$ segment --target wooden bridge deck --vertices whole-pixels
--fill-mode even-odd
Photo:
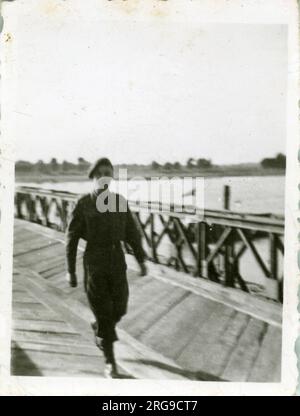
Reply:
[[[124,377],[167,379],[183,379],[276,382],[280,380],[281,355],[281,305],[263,300],[236,290],[224,288],[217,284],[201,279],[197,279],[157,265],[150,265],[150,274],[142,279],[138,275],[134,259],[128,256],[128,276],[130,288],[130,300],[128,313],[120,324],[118,331],[120,340],[116,346],[117,357]],[[12,374],[18,375],[67,376],[103,376],[103,358],[93,342],[93,336],[89,323],[92,319],[87,303],[81,279],[77,289],[70,288],[65,281],[65,260],[64,237],[62,233],[21,220],[15,220],[13,297]],[[82,278],[81,253],[78,257],[78,276]]]

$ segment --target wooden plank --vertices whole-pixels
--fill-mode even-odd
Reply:
[[[77,275],[78,283],[76,290],[73,288],[69,286],[69,284],[66,279],[66,272],[64,269],[64,271],[58,274],[47,279],[48,283],[52,285],[58,289],[60,289],[63,293],[72,295],[72,298],[76,298],[80,296],[80,292],[83,292],[84,290],[83,282],[83,278],[82,274],[78,273]]]
[[[35,298],[27,292],[16,292],[14,289],[13,291],[12,298],[14,302],[29,303],[35,302]]]
[[[270,326],[268,326],[266,334],[264,337],[259,353],[255,362],[254,363],[247,381],[252,382],[266,382],[266,378],[270,382],[280,382],[281,378],[281,352],[282,336],[281,331],[277,328]]]
[[[24,352],[18,348],[12,348],[12,359],[15,369],[14,374],[17,374],[18,362],[24,367],[29,358],[29,366],[33,364],[43,374],[44,370],[47,369],[53,371],[59,371],[68,376],[77,375],[82,373],[89,374],[94,374],[100,376],[103,374],[104,363],[103,356],[99,353],[99,357],[90,356],[89,359],[79,359],[78,356],[72,354],[54,353],[52,352],[25,350],[26,357],[24,360]]]
[[[45,271],[52,267],[54,267],[58,265],[63,269],[64,266],[65,268],[65,259],[62,255],[57,258],[57,256],[53,256],[53,258],[49,259],[44,259],[36,258],[36,260],[31,259],[27,259],[23,261],[18,258],[14,258],[14,267],[18,269],[26,268],[28,270],[34,271],[38,273],[42,272],[40,271]]]
[[[27,294],[27,292],[20,283],[20,282],[17,283],[15,282],[16,278],[17,277],[13,276],[12,289],[13,295],[16,294],[20,296],[23,294]]]
[[[51,277],[47,280],[50,284],[55,286],[59,288],[60,289],[66,289],[69,285],[66,279],[66,271],[64,270],[59,273]]]
[[[22,289],[22,286],[18,284],[14,283],[14,280],[12,283],[12,287],[13,295],[17,294],[17,295],[21,296],[23,294],[27,294],[27,291],[24,289]]]
[[[41,271],[40,274],[43,278],[48,279],[53,278],[56,276],[60,275],[64,272],[66,271],[65,268],[65,263],[63,266],[63,263],[59,263],[61,264],[58,264],[53,267],[51,267],[46,270]]]
[[[26,227],[23,225],[27,223],[27,221],[22,220],[15,217],[14,220],[14,229],[17,233],[19,230],[23,230]]]
[[[15,342],[23,341],[36,342],[50,344],[74,345],[78,343],[82,344],[83,342],[82,337],[78,334],[68,334],[56,333],[48,332],[48,333],[41,331],[29,331],[14,329],[12,335],[12,340],[17,341]],[[91,345],[91,342],[85,342],[86,345]],[[92,335],[91,340],[92,342]]]
[[[20,287],[20,281],[18,280],[20,275],[20,271],[15,269],[13,271],[13,278],[12,283],[13,289],[20,290],[20,291],[25,290],[27,289],[22,289],[22,287]]]
[[[177,359],[178,363],[185,368],[196,373],[200,372],[207,374],[213,374],[212,370],[210,367],[212,361],[213,363],[216,357],[210,353],[215,344],[221,337],[224,332],[229,325],[233,324],[234,311],[230,308],[218,303],[212,313],[204,323],[204,324],[195,331],[195,335],[181,352]]]
[[[238,343],[239,338],[248,324],[250,317],[244,314],[235,311],[231,311],[233,312],[230,319],[224,327],[222,331],[219,335],[214,341],[210,347],[210,357],[205,354],[203,366],[202,365],[203,370],[214,374],[222,379],[227,378],[223,375],[223,371],[227,364],[232,351]],[[220,319],[220,315],[219,317],[216,319]]]
[[[80,314],[75,314],[72,310],[71,312],[69,304],[70,297],[66,295],[60,290],[49,284],[43,278],[36,276],[31,277],[30,275],[27,275],[27,284],[31,291],[41,302],[49,308],[55,311],[59,317],[63,317],[64,320],[71,324],[73,328],[85,338],[93,339],[92,335],[92,331],[89,324],[82,319],[81,318]],[[88,309],[87,311],[92,318],[92,314]]]
[[[13,319],[17,319],[38,320],[50,320],[54,321],[58,319],[56,314],[52,311],[46,309],[41,306],[37,308],[30,308],[25,307],[21,309],[17,308],[19,309],[13,307],[12,313],[13,317]]]
[[[257,320],[253,318],[250,318],[248,325],[235,345],[231,355],[225,368],[222,375],[223,378],[233,381],[246,381],[249,375],[256,358],[259,352],[260,347],[268,325],[262,321]],[[267,373],[264,377],[268,377]]]
[[[151,297],[157,295],[166,287],[169,287],[163,282],[158,281],[149,276],[141,277],[140,280],[135,281],[135,284],[129,286],[130,295],[129,300],[129,307],[136,308],[138,304],[145,304],[143,303],[151,299]],[[147,296],[148,291],[149,291],[149,295]]]
[[[150,296],[148,299],[142,306],[139,310],[139,316],[134,315],[132,318],[133,313],[129,313],[129,319],[125,320],[123,324],[121,322],[121,328],[127,329],[130,335],[135,337],[140,338],[145,331],[149,329],[152,325],[167,313],[169,309],[173,307],[190,293],[183,289],[174,287],[170,287],[167,285],[162,285],[160,291],[153,300]],[[135,305],[132,305],[132,310],[135,310]]]
[[[36,238],[39,238],[39,236],[34,233],[31,229],[25,228],[23,224],[21,224],[20,227],[16,228],[15,226],[13,235],[16,242],[20,242],[35,238],[32,236],[36,235]],[[41,235],[40,234],[40,239],[45,238],[45,236]]]
[[[38,236],[39,235],[45,238],[52,239],[52,240],[62,242],[60,243],[65,244],[65,238],[64,234],[60,231],[43,226],[39,224],[27,222],[28,221],[23,221],[24,225],[25,225],[27,230]]]
[[[37,308],[41,307],[42,308],[40,304],[36,300],[32,301],[27,301],[23,302],[21,301],[17,301],[13,300],[13,308],[17,308],[18,310],[22,310],[30,308]]]
[[[26,320],[14,319],[13,323],[12,325],[13,329],[17,329],[27,331],[36,331],[41,332],[46,334],[50,332],[53,333],[76,334],[73,328],[68,324],[62,321],[37,320]]]
[[[40,273],[43,271],[49,270],[49,268],[52,268],[59,265],[60,266],[62,271],[67,269],[66,268],[66,264],[65,255],[61,254],[51,259],[44,259],[35,264],[31,264],[30,266],[26,266],[27,268],[30,267],[30,269],[38,273]]]
[[[194,336],[195,332],[203,325],[216,307],[215,302],[200,297],[193,294],[188,295],[190,296],[184,298],[181,302],[174,307],[166,314],[141,337],[141,341],[159,351],[169,357],[175,359],[179,356],[181,352]]]
[[[148,288],[151,288],[154,281],[151,276],[147,275],[149,276],[141,277],[142,278],[136,280],[133,284],[129,286],[129,296],[128,313],[130,313],[131,309],[131,308],[135,308],[135,302],[140,303],[144,300],[144,301],[147,300],[147,293]],[[156,288],[160,287],[156,283],[155,288]]]
[[[38,298],[26,288],[26,280],[22,279],[22,283],[18,282],[19,292],[13,292],[12,301],[13,306],[12,311],[14,320],[37,320],[35,321],[51,320],[55,322],[59,321],[58,316],[54,312],[44,305],[40,303]]]
[[[48,248],[42,248],[38,251],[38,255],[41,260],[52,260],[55,255],[57,260],[65,260],[66,258],[66,254],[65,247],[62,243],[58,243]]]
[[[19,241],[15,243],[14,244],[14,256],[24,256],[25,254],[37,252],[43,248],[47,249],[53,246],[60,244],[60,243],[54,240],[48,239],[48,241],[44,241],[44,239],[38,238],[28,240],[27,238],[25,241]]]
[[[50,258],[55,255],[59,252],[64,252],[64,245],[56,240],[52,240],[47,237],[44,242],[40,241],[39,235],[37,234],[38,238],[34,240],[34,249],[32,246],[33,241],[29,241],[28,243],[21,243],[25,251],[17,255],[18,259],[24,259],[24,265],[26,265],[25,260],[34,258],[39,257],[46,258]]]
[[[91,356],[98,357],[102,355],[100,351],[96,346],[92,344],[88,346],[88,345],[75,344],[73,345],[38,343],[26,341],[18,341],[17,344],[14,340],[12,343],[12,348],[20,348],[25,351],[29,350],[50,353],[60,353],[73,355],[78,356],[89,357]]]
[[[169,310],[173,308],[189,295],[189,293],[183,289],[173,287],[175,288],[168,288],[168,291],[161,294],[154,305],[149,304],[144,310],[140,319],[136,320],[130,328],[130,334],[134,336],[139,340],[143,335],[147,331],[166,314]]]
[[[129,298],[128,313],[123,319],[120,325],[122,327],[127,326],[125,327],[130,328],[130,324],[136,320],[140,316],[143,309],[146,303],[150,303],[155,302],[159,294],[163,289],[163,288],[167,286],[163,283],[156,280],[150,280],[148,278],[144,285],[142,283],[138,286],[133,289]]]
[[[23,267],[27,267],[34,270],[43,270],[43,268],[38,266],[44,265],[49,267],[54,264],[56,264],[60,261],[65,260],[65,253],[60,244],[56,244],[49,247],[45,247],[39,250],[36,250],[30,253],[20,254],[15,261]]]
[[[49,242],[50,241],[54,243],[55,242],[57,241],[49,239],[49,237],[39,234],[31,232],[26,232],[25,234],[19,237],[15,237],[14,242],[14,256],[22,255],[24,253],[31,250],[31,248],[46,246]]]
[[[37,270],[38,272],[43,278],[48,279],[51,281],[50,278],[54,278],[57,276],[65,276],[67,271],[66,260],[65,254],[62,254],[57,262],[51,262],[46,263],[47,267],[43,267],[42,270]],[[78,259],[76,265],[76,270],[78,279],[81,281],[83,280],[83,269],[82,260],[80,256],[78,256]]]
[[[45,377],[66,377],[66,373],[64,369],[53,369],[43,368],[40,373],[36,374],[32,369],[31,367],[27,368],[23,368],[21,371],[18,366],[18,372],[15,372],[11,371],[11,373],[17,376],[34,376],[39,375]],[[96,378],[103,377],[103,373],[96,372],[92,373],[83,370],[79,371],[72,371],[72,369],[69,369],[68,373],[69,377],[78,377],[82,378],[86,377],[91,378]],[[132,378],[129,375],[128,378]],[[127,378],[127,377],[121,377],[123,378]]]

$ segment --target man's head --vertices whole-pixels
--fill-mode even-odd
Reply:
[[[95,189],[104,189],[109,186],[110,183],[113,177],[114,171],[113,166],[109,159],[107,158],[100,158],[92,165],[89,171],[88,176],[89,178],[93,180]]]

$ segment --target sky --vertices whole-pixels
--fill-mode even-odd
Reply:
[[[286,29],[283,25],[229,24],[205,24],[195,22],[173,22],[165,20],[142,21],[137,19],[116,20],[100,14],[96,17],[88,7],[80,20],[60,11],[35,6],[25,10],[25,2],[20,1],[20,5],[9,3],[11,11],[18,9],[20,18],[13,34],[12,46],[15,50],[17,96],[14,106],[14,122],[17,126],[14,139],[16,159],[35,161],[39,159],[47,161],[54,157],[60,160],[76,161],[79,156],[91,161],[102,156],[110,157],[113,163],[150,163],[155,160],[161,163],[178,161],[184,163],[189,158],[208,158],[217,164],[256,162],[280,152],[285,153],[286,127],[286,92],[287,60]]]

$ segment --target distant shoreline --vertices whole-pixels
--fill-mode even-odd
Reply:
[[[247,168],[243,169],[227,168],[219,168],[221,169],[194,170],[168,171],[156,171],[147,169],[147,170],[138,169],[134,171],[132,169],[128,169],[128,180],[133,178],[150,180],[152,178],[160,178],[165,177],[169,178],[178,177],[199,177],[212,178],[223,177],[266,176],[285,176],[285,169],[264,169],[260,168],[256,169]],[[24,173],[16,172],[15,177],[15,182],[32,182],[36,183],[51,182],[55,183],[68,182],[79,182],[88,181],[87,175],[83,174],[50,174],[28,173]]]

